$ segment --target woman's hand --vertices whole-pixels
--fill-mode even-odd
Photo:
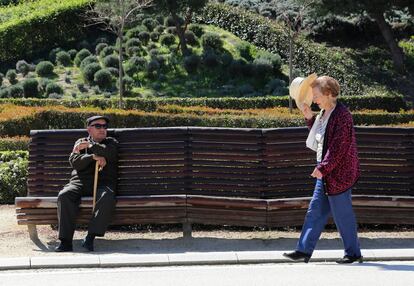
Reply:
[[[306,104],[302,104],[299,108],[303,114],[305,118],[309,120],[310,119],[313,117],[313,113],[310,107]]]
[[[311,176],[318,179],[322,179],[322,177],[323,177],[321,172],[315,167],[315,168],[312,173]]]

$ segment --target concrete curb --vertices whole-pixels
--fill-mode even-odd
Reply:
[[[97,254],[65,256],[57,255],[41,257],[0,258],[0,270],[50,269],[51,268],[91,268],[114,267],[140,267],[163,266],[202,265],[247,264],[280,263],[293,263],[282,256],[285,251],[241,251],[239,252],[196,252],[165,254],[124,254],[120,255],[110,254]],[[368,249],[363,251],[364,261],[371,261],[414,260],[414,249]],[[343,250],[321,250],[314,253],[310,262],[333,262],[343,256]]]

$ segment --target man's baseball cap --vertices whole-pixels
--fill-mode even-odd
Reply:
[[[94,116],[87,118],[86,122],[87,126],[89,126],[95,121],[101,119],[105,120],[108,125],[109,121],[109,118],[105,116],[97,115],[95,116]]]

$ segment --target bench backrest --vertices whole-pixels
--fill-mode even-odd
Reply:
[[[189,194],[234,197],[265,198],[299,197],[312,195],[314,180],[309,176],[315,165],[315,154],[304,146],[308,130],[301,127],[268,129],[207,128],[199,127],[168,127],[158,128],[116,129],[109,130],[109,134],[120,141],[118,195],[158,195]],[[362,175],[354,190],[354,194],[401,195],[414,196],[414,128],[391,128],[357,127],[358,150],[361,162]],[[28,186],[29,196],[55,196],[69,180],[71,168],[67,160],[76,139],[87,135],[85,130],[39,130],[31,132]]]

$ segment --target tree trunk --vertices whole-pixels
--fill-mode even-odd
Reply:
[[[182,55],[184,56],[188,55],[188,50],[186,42],[184,32],[185,34],[185,31],[181,26],[179,22],[179,18],[177,14],[175,12],[171,12],[173,20],[175,21],[177,30],[177,34],[179,38],[179,45],[181,49]]]
[[[392,57],[395,69],[400,73],[405,73],[403,52],[402,51],[397,44],[393,36],[391,28],[386,22],[384,16],[384,14],[380,12],[373,12],[369,14],[375,19],[375,20],[388,46],[391,52]]]
[[[119,56],[119,100],[119,108],[122,108],[123,106],[124,87],[123,80],[123,29],[120,30],[122,31],[118,34],[119,42],[119,52],[118,50]]]
[[[293,36],[289,36],[289,88],[293,78],[293,53],[294,45]],[[292,108],[293,110],[292,103],[292,99],[290,95],[289,96],[289,112],[292,113]]]

